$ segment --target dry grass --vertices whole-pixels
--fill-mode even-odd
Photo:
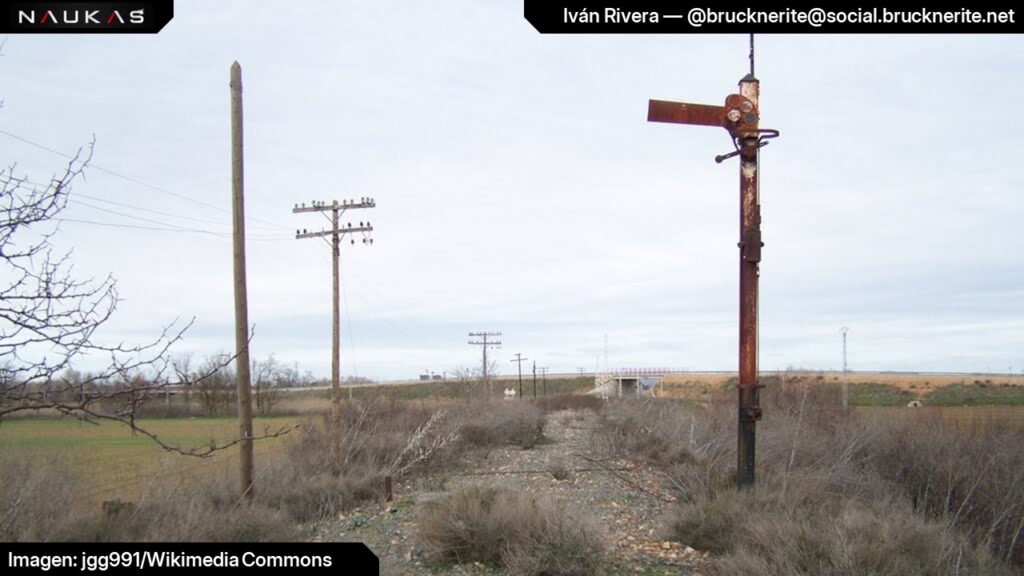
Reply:
[[[723,574],[887,574],[1006,573],[992,558],[1007,565],[1024,566],[1024,463],[1018,455],[1024,432],[1019,426],[985,425],[965,428],[914,410],[878,413],[871,417],[854,411],[842,412],[815,386],[790,386],[764,390],[765,419],[758,425],[758,486],[755,492],[737,494],[734,488],[736,416],[734,394],[722,395],[703,408],[686,410],[670,401],[613,403],[604,413],[603,433],[594,439],[598,448],[613,455],[643,460],[660,468],[682,501],[671,522],[671,530],[684,544],[734,555],[716,562]],[[847,540],[847,549],[833,549],[818,534]],[[873,547],[885,550],[885,558],[874,558],[868,553]],[[786,545],[774,537],[780,534],[801,545]],[[884,544],[871,539],[873,534],[887,534]],[[953,550],[953,555],[936,555],[935,550]],[[911,534],[917,540],[896,538],[901,533]]]
[[[119,511],[109,515],[102,513],[100,506],[80,498],[77,488],[81,481],[68,461],[42,458],[29,459],[19,458],[15,460],[5,459],[0,465],[0,481],[5,488],[0,493],[0,541],[284,541],[297,539],[298,533],[281,513],[261,505],[236,507],[237,499],[226,498],[227,483],[217,481],[212,484],[179,481],[151,485],[138,502],[123,505]]]
[[[437,563],[483,562],[507,566],[513,573],[531,576],[590,576],[602,560],[605,547],[604,540],[591,520],[577,511],[570,511],[559,501],[550,497],[502,490],[491,486],[474,486],[451,493],[444,499],[427,504],[417,521],[418,536],[430,559]]]
[[[731,508],[729,518],[741,518],[732,527],[731,542],[735,543],[715,560],[710,573],[720,576],[759,576],[802,575],[859,576],[865,574],[888,576],[947,574],[992,576],[1012,573],[1008,568],[997,563],[983,548],[973,546],[938,522],[925,520],[905,505],[897,503],[873,503],[859,506],[847,505],[831,511],[828,506],[822,508],[784,509],[772,504],[772,494],[759,512],[751,515],[736,504],[748,504],[757,497],[737,498],[719,508]],[[817,495],[808,495],[804,500],[815,501]],[[710,536],[718,543],[719,534]]]
[[[273,488],[257,491],[257,498],[271,507],[284,511],[298,522],[326,518],[383,495],[384,477],[390,475],[396,479],[442,466],[457,458],[457,434],[448,411],[418,403],[382,398],[372,398],[343,403],[341,422],[341,440],[337,460],[333,460],[326,415],[311,424],[289,443],[283,457],[275,460],[261,475],[260,484]]]
[[[542,438],[544,418],[542,410],[528,402],[494,402],[484,406],[440,406],[435,402],[402,401],[385,398],[367,398],[343,403],[337,459],[333,458],[326,415],[308,420],[300,433],[289,435],[277,443],[281,449],[257,458],[254,504],[240,504],[234,459],[191,460],[187,472],[167,473],[136,479],[133,489],[104,494],[104,499],[123,499],[132,502],[113,518],[102,514],[99,502],[81,495],[82,480],[75,471],[96,462],[87,459],[78,464],[60,461],[47,451],[34,458],[24,448],[8,456],[0,467],[0,481],[5,488],[0,498],[0,538],[7,540],[155,540],[178,541],[289,540],[300,536],[294,527],[301,523],[324,519],[383,496],[384,477],[402,478],[449,467],[470,448],[512,444],[530,448]],[[125,434],[112,442],[117,446],[153,448]],[[165,424],[187,426],[192,420],[176,423],[169,420]]]
[[[473,403],[463,406],[454,417],[457,422],[460,439],[469,447],[484,448],[507,445],[519,446],[525,449],[531,449],[542,440],[545,421],[544,412],[532,402],[503,400],[489,403]]]
[[[646,399],[637,401],[610,402],[602,415],[602,423],[595,432],[598,448],[607,456],[625,456],[644,460],[649,463],[664,467],[692,461],[694,444],[690,440],[697,427],[696,415],[685,416],[680,405],[672,401]]]
[[[78,479],[77,496],[85,505],[99,507],[102,500],[119,499],[137,501],[153,478],[175,479],[201,476],[224,463],[237,463],[238,449],[231,449],[217,453],[211,458],[200,459],[167,453],[149,439],[132,433],[126,426],[114,422],[86,423],[74,419],[20,418],[0,422],[0,451],[11,461],[40,462],[59,460],[74,468],[73,472]],[[141,425],[157,433],[162,440],[184,446],[201,446],[211,441],[227,442],[237,434],[237,418],[212,418],[154,419],[141,420]],[[260,441],[255,445],[256,460],[263,463],[284,446],[286,438],[302,432],[294,432],[282,437]],[[258,434],[267,429],[273,431],[298,423],[301,419],[293,417],[255,418],[254,429]]]
[[[591,410],[595,412],[601,411],[604,407],[605,401],[594,395],[565,393],[547,396],[537,399],[537,404],[546,413],[567,410]]]
[[[26,453],[15,459],[6,454],[0,461],[0,485],[4,486],[0,493],[0,541],[41,541],[57,539],[82,517],[85,511],[76,495],[75,487],[79,481],[66,459],[41,458],[38,454]]]
[[[565,457],[558,454],[550,455],[547,461],[547,469],[554,479],[562,481],[571,478],[572,472]]]
[[[956,385],[1024,388],[1024,375],[998,374],[961,374],[949,375],[898,373],[849,372],[847,376],[848,382],[855,387],[885,387],[910,394],[909,398],[922,397],[937,390]],[[736,377],[735,373],[694,373],[667,375],[659,386],[658,397],[685,399],[704,402],[724,389],[732,390]],[[794,370],[782,372],[763,373],[761,379],[772,383],[793,384],[802,382],[814,385],[836,385],[842,382],[843,376],[841,372],[823,371]]]

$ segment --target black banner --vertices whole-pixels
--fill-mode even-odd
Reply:
[[[0,33],[22,34],[53,33],[94,33],[107,34],[111,33],[156,34],[173,18],[173,0],[107,1],[71,0],[58,1],[34,0],[14,0],[5,4],[0,13]]]
[[[657,33],[662,34],[727,33],[1024,33],[1023,16],[1008,2],[998,3],[988,2],[953,5],[935,0],[923,3],[895,2],[885,7],[872,7],[856,2],[759,2],[747,4],[714,4],[699,1],[633,0],[586,2],[570,0],[524,0],[524,16],[540,33]]]
[[[268,575],[379,576],[379,562],[375,555],[362,543],[75,543],[0,543],[0,573],[23,575],[68,575],[72,574],[137,575],[145,574],[162,575]]]

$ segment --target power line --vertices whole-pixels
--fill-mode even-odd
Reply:
[[[221,212],[230,214],[230,210],[186,196],[104,167],[91,162],[89,166],[93,169],[135,184],[142,187]],[[0,133],[16,140],[69,160],[74,160],[77,156],[70,155],[0,128]],[[249,217],[250,220],[289,231],[290,227],[275,222]]]
[[[345,320],[350,342],[349,348],[352,361],[352,372],[354,378],[358,378],[358,371],[356,359],[354,340],[350,319],[351,317],[347,300],[347,295],[346,284],[344,281],[343,268],[339,259],[339,280],[341,288],[341,295],[345,310]],[[348,391],[351,399],[351,384]]]
[[[230,237],[232,233],[224,233],[206,230],[180,227],[174,228],[155,226],[146,226],[120,223],[104,222],[92,220],[73,218],[59,217],[54,220],[58,222],[66,222],[116,228],[130,229],[151,231],[168,232],[195,233],[226,238]],[[253,237],[247,235],[247,239],[255,241],[279,241],[287,239],[285,236],[272,238],[270,237]]]
[[[129,218],[169,225],[180,228],[178,224],[167,223],[162,220],[149,220],[133,214],[126,214],[86,203],[78,199],[83,198],[104,203],[167,217],[219,225],[229,225],[225,222],[204,218],[171,213],[117,201],[91,196],[80,192],[76,192],[68,197],[73,202],[99,210],[112,213]],[[15,178],[18,183],[27,183],[40,188],[46,188],[54,185],[53,183],[45,184],[29,178]],[[268,229],[267,224],[256,224],[256,228]],[[245,238],[254,238],[247,234]],[[274,233],[266,232],[267,236]]]
[[[84,201],[79,200],[75,198],[70,198],[71,202],[96,210],[107,213],[123,217],[160,225],[176,229],[183,230],[198,231],[201,229],[192,229],[164,222],[109,209],[94,205]],[[204,230],[204,232],[217,234],[221,232]]]
[[[229,226],[228,222],[182,215],[155,210],[130,204],[89,195],[75,191],[71,198],[74,199],[78,197],[113,205],[171,218],[175,218],[210,224]],[[267,227],[265,225],[256,227]]]
[[[172,229],[187,232],[192,232],[223,236],[229,236],[230,232],[223,232],[196,228],[186,227],[157,220],[146,218],[93,205],[75,198],[69,199],[74,203],[107,213],[144,222],[155,224]],[[284,239],[283,235],[260,234],[256,235],[248,234],[245,236],[250,239],[265,239],[269,238]]]
[[[194,217],[155,210],[135,205],[93,196],[78,191],[68,195],[70,200],[100,210],[109,211],[80,201],[77,199],[82,198],[131,209],[166,217],[224,226],[229,226],[231,224],[223,221]],[[26,178],[18,178],[16,182],[29,184],[39,187],[45,187],[52,186],[55,184],[45,184]],[[114,212],[117,214],[132,218],[141,219],[137,216]],[[268,226],[257,224],[256,228],[268,228]],[[162,220],[158,224],[165,224]],[[177,226],[172,224],[168,225]]]
[[[230,236],[230,233],[222,233],[198,229],[176,228],[149,226],[103,222],[73,218],[60,217],[56,219],[59,222],[69,222],[103,226],[108,227],[145,230],[155,231],[200,233],[225,237]]]

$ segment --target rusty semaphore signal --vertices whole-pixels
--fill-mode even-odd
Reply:
[[[757,363],[758,311],[758,282],[762,243],[761,238],[758,169],[759,149],[767,144],[766,140],[778,136],[778,130],[760,129],[759,82],[754,75],[753,35],[750,37],[750,72],[739,81],[739,94],[729,94],[721,106],[649,100],[648,121],[707,126],[725,127],[732,138],[735,150],[715,158],[718,163],[735,156],[740,156],[740,275],[738,422],[737,482],[740,487],[754,484],[756,433],[756,423],[761,417]]]

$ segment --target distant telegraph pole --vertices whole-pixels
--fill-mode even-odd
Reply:
[[[304,204],[294,206],[292,213],[318,212],[323,213],[330,212],[331,229],[312,233],[306,229],[296,230],[296,239],[319,238],[330,237],[332,250],[333,301],[332,318],[332,419],[331,423],[332,451],[336,463],[340,446],[341,416],[340,393],[340,313],[339,302],[340,284],[339,265],[340,241],[342,237],[351,234],[362,234],[362,244],[372,245],[373,239],[368,235],[374,230],[369,221],[361,222],[355,227],[349,222],[345,228],[340,225],[340,214],[348,209],[366,209],[375,207],[375,200],[363,197],[358,203],[354,200],[347,200],[340,203],[336,200],[329,204],[315,201],[308,207]],[[351,387],[348,395],[351,399]],[[350,242],[355,245],[355,238]]]
[[[491,391],[488,376],[488,370],[487,351],[488,347],[497,347],[501,345],[501,341],[487,340],[491,337],[501,336],[502,332],[473,332],[469,333],[469,337],[476,337],[482,340],[471,340],[467,342],[472,345],[478,345],[482,347],[482,372],[483,384],[489,400],[491,396]]]
[[[243,113],[241,68],[237,61],[232,64],[230,72],[232,147],[232,196],[234,283],[237,390],[240,448],[240,481],[243,497],[250,502],[253,497],[253,440],[249,343],[249,327],[247,313],[246,265],[245,260],[243,129]]]
[[[522,389],[522,373],[521,366],[523,361],[528,360],[527,358],[523,358],[520,353],[516,353],[516,358],[510,361],[518,363],[518,380],[519,394],[519,398],[521,401],[523,392]]]
[[[536,362],[534,361],[532,365],[532,371],[533,393],[534,400],[537,396],[537,371]]]
[[[842,406],[844,410],[848,408],[848,388],[847,365],[847,356],[846,352],[847,348],[847,335],[849,328],[845,326],[840,329],[842,336],[843,371],[842,398]]]
[[[542,395],[546,395],[546,375],[549,369],[548,367],[541,367],[536,370],[540,370],[542,375]],[[581,373],[582,375],[582,368]]]

